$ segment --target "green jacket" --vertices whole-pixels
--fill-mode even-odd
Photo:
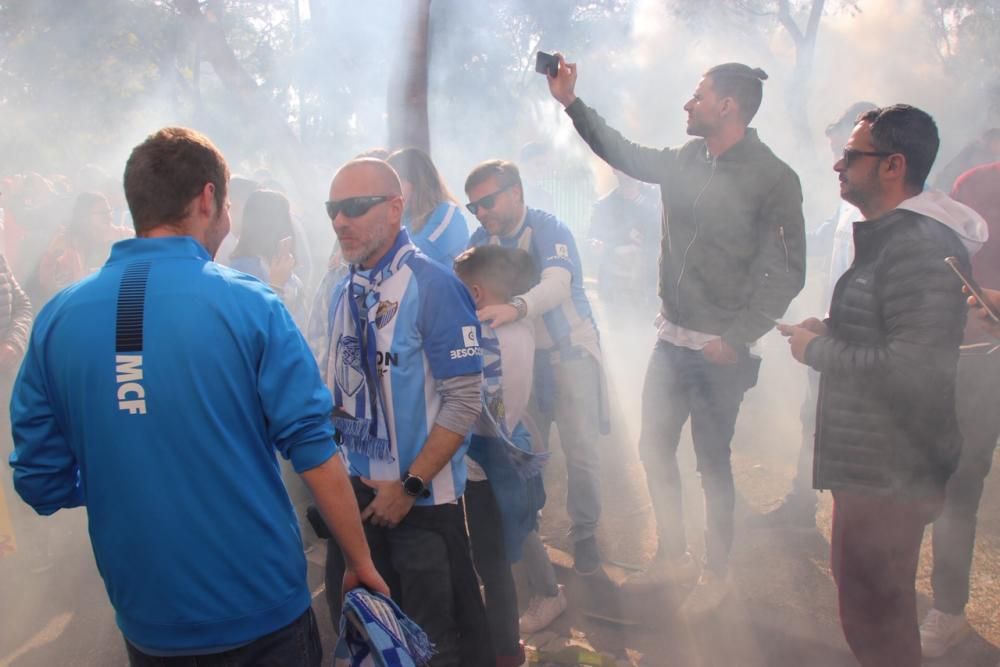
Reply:
[[[581,137],[611,166],[639,180],[660,185],[664,213],[661,245],[659,291],[666,317],[675,324],[696,331],[719,335],[734,348],[751,344],[770,329],[804,285],[805,241],[801,186],[796,173],[759,140],[755,129],[748,129],[744,139],[714,159],[709,156],[704,139],[695,139],[678,148],[652,149],[628,141],[579,98],[566,109]]]

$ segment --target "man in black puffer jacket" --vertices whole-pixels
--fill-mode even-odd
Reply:
[[[894,105],[862,115],[834,169],[839,173],[842,198],[858,207],[865,219],[854,224],[855,261],[836,285],[827,321],[812,318],[794,326],[778,326],[789,339],[793,357],[821,372],[814,463],[814,487],[833,491],[834,511],[831,545],[831,567],[838,589],[842,627],[852,651],[863,666],[917,667],[921,660],[914,584],[924,526],[940,512],[945,485],[956,466],[961,446],[954,401],[957,360],[965,323],[965,305],[959,280],[943,260],[953,255],[968,272],[969,250],[985,237],[942,213],[931,218],[921,206],[923,185],[938,150],[938,130],[929,114],[908,105]]]

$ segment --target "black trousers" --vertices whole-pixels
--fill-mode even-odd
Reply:
[[[494,646],[498,656],[515,656],[519,654],[519,622],[516,589],[510,565],[506,555],[500,511],[495,497],[488,481],[475,482],[469,481],[466,486],[465,498],[468,527],[474,564],[485,589],[485,609]]]
[[[436,647],[430,667],[477,667],[488,659],[491,665],[493,653],[472,566],[468,542],[465,537],[464,512],[461,507],[445,506],[415,506],[396,528],[376,527],[366,521],[364,528],[374,564],[390,588],[393,598],[405,614],[423,629]],[[326,574],[327,599],[333,621],[337,625],[341,614],[342,582],[345,567],[342,554],[332,541],[327,553]],[[460,557],[466,559],[470,590],[454,590],[454,575],[463,572],[462,563],[454,563],[442,531],[433,529],[434,525],[461,531],[464,549]],[[478,607],[477,618],[459,618],[458,600],[470,593]],[[360,508],[364,507],[374,499],[374,492],[352,476],[352,483]],[[475,659],[469,658],[469,646],[474,646],[479,652]],[[480,633],[481,637],[468,630],[471,622]],[[460,629],[464,624],[468,632],[465,637]]]
[[[130,665],[134,667],[319,667],[324,660],[320,637],[313,611],[310,607],[306,612],[287,626],[238,648],[218,653],[199,655],[163,657],[147,655],[126,640],[126,644]]]

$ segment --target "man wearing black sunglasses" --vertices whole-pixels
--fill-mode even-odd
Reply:
[[[793,358],[821,373],[815,439],[814,488],[832,490],[834,507],[831,543],[831,569],[837,587],[843,633],[860,665],[919,666],[922,652],[916,613],[915,578],[924,528],[941,510],[946,484],[956,468],[962,444],[956,413],[956,374],[966,315],[961,283],[943,259],[954,255],[965,273],[969,271],[969,257],[986,239],[986,222],[971,209],[924,187],[938,149],[938,130],[930,115],[909,105],[894,105],[862,114],[833,170],[839,174],[841,197],[858,207],[864,219],[854,224],[854,261],[837,283],[826,319],[810,318],[796,325],[778,325],[788,340]]]
[[[432,666],[494,665],[495,660],[466,533],[462,500],[466,479],[465,454],[469,433],[481,409],[481,356],[478,321],[470,294],[452,272],[420,252],[401,225],[404,206],[399,176],[386,161],[366,157],[348,162],[334,175],[326,208],[350,271],[346,277],[332,270],[321,284],[306,334],[333,396],[334,416],[376,567],[390,584],[393,595],[404,611],[427,632],[436,649]],[[327,588],[338,591],[342,564],[335,548],[328,551]],[[334,612],[339,609],[340,595],[328,599]]]
[[[707,70],[687,104],[687,134],[697,137],[679,148],[650,148],[629,142],[575,95],[577,66],[560,57],[556,75],[547,77],[551,94],[563,105],[580,135],[609,165],[641,181],[659,184],[664,212],[659,278],[660,312],[657,317],[658,339],[646,371],[639,447],[657,523],[659,549],[648,570],[633,581],[638,586],[673,583],[698,577],[698,568],[688,549],[683,517],[680,473],[676,454],[683,426],[690,418],[694,448],[706,503],[705,569],[683,608],[692,615],[709,611],[721,602],[729,590],[728,568],[734,530],[735,489],[731,465],[730,445],[743,394],[756,383],[760,357],[750,351],[758,339],[771,329],[804,284],[805,251],[801,188],[796,173],[767,147],[749,125],[761,103],[765,71],[738,63],[726,63]]]
[[[514,163],[493,159],[476,166],[468,177],[464,188],[471,202],[467,206],[482,225],[470,239],[470,246],[493,244],[520,248],[531,253],[542,272],[540,283],[508,304],[487,306],[479,312],[480,318],[496,327],[524,317],[534,318],[536,338],[536,383],[533,389],[534,414],[543,434],[547,434],[553,422],[557,424],[561,444],[566,455],[568,476],[567,511],[572,521],[571,536],[574,546],[574,569],[584,575],[595,574],[602,566],[595,535],[600,512],[598,433],[608,431],[605,387],[597,328],[583,286],[582,264],[571,230],[551,214],[526,206],[519,171]],[[546,378],[544,385],[537,378]]]

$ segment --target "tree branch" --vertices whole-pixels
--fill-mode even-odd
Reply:
[[[797,50],[803,44],[805,38],[795,21],[791,13],[789,0],[778,0],[778,19],[782,26],[787,30],[796,46]]]

